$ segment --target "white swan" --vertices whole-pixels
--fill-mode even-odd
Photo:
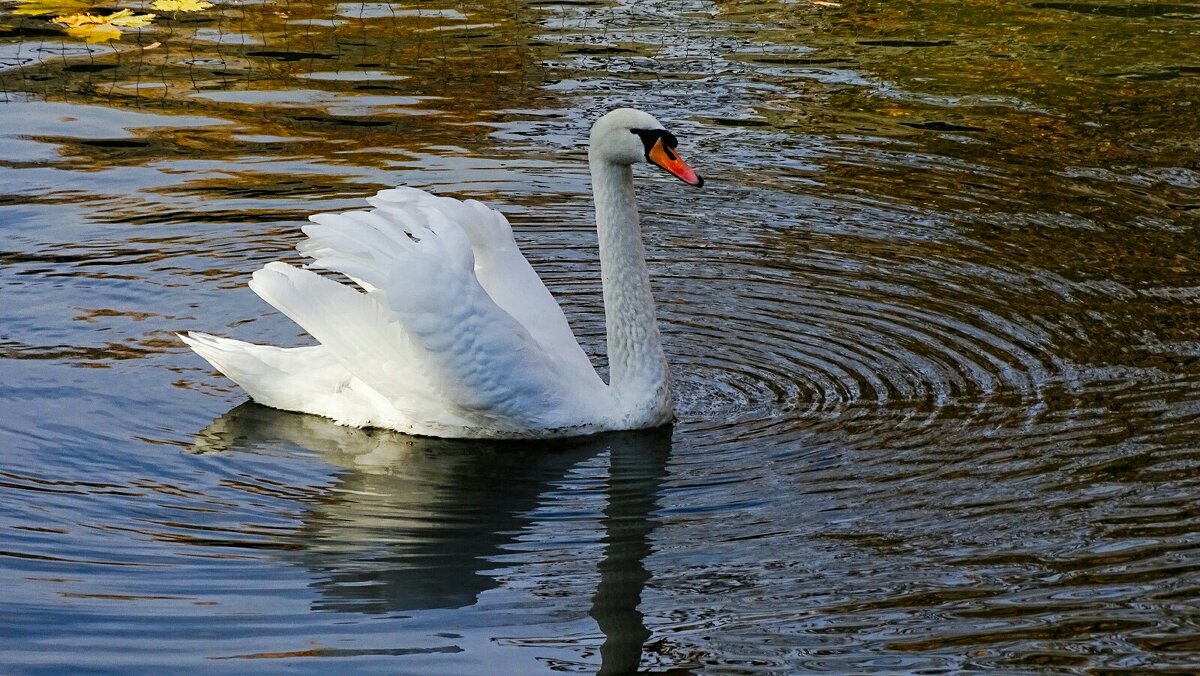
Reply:
[[[671,421],[672,407],[667,363],[660,344],[633,187],[632,165],[647,160],[696,187],[704,182],[675,152],[676,140],[652,115],[632,109],[615,109],[592,126],[588,156],[595,200],[611,380],[606,386],[572,334],[564,314],[517,247],[505,216],[476,201],[437,197],[411,187],[386,190],[367,200],[373,210],[313,215],[298,250],[314,260],[309,266],[346,274],[361,290],[277,261],[254,273],[250,288],[320,341],[317,346],[290,348],[256,345],[193,331],[179,338],[262,405],[324,416],[344,425],[387,428],[418,435],[467,438],[536,438],[654,427]]]

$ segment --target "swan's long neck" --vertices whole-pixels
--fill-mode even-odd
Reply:
[[[593,157],[589,157],[596,212],[603,293],[605,305],[611,388],[625,412],[637,419],[629,422],[643,426],[667,423],[671,415],[671,398],[667,363],[661,345],[642,241],[631,167]]]

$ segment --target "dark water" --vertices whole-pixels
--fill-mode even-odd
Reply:
[[[9,0],[0,10],[0,297],[0,673],[541,673],[951,672],[1190,673],[1200,662],[1200,4],[1108,2],[717,2],[241,3],[159,14],[152,24],[91,45],[48,21],[56,15],[114,10],[73,0]],[[709,184],[700,192],[643,171],[640,192],[663,333],[679,392],[674,429],[544,444],[461,444],[357,430],[257,407],[173,339],[173,332],[196,328],[278,345],[306,340],[244,287],[250,273],[269,260],[291,260],[307,213],[353,207],[378,188],[405,183],[500,206],[591,352],[602,351],[603,321],[583,143],[591,119],[618,104],[642,107],[664,119]]]

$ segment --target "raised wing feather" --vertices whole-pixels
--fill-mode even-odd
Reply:
[[[430,219],[440,216],[462,228],[469,240],[474,258],[474,272],[479,283],[493,301],[527,330],[549,357],[577,383],[596,388],[605,387],[572,332],[563,312],[516,244],[511,227],[504,215],[475,200],[461,200],[433,195],[407,186],[382,191],[367,200],[375,209],[375,213],[412,232],[419,232]]]
[[[473,426],[517,432],[578,425],[601,416],[606,392],[593,371],[594,382],[579,382],[578,368],[533,336],[532,331],[495,301],[476,275],[476,260],[469,232],[454,219],[459,207],[437,208],[429,204],[406,210],[396,206],[370,211],[315,215],[304,231],[310,238],[299,250],[315,259],[312,265],[346,274],[375,290],[367,295],[342,287],[373,302],[386,314],[371,321],[392,323],[405,337],[411,366],[420,372],[434,395]],[[367,379],[366,370],[381,366],[369,356],[381,346],[364,349],[347,336],[336,337],[336,345],[314,332],[349,369],[387,397],[396,396]],[[537,324],[543,335],[554,335],[553,321]],[[529,311],[514,294],[509,299],[527,315]],[[312,332],[293,311],[280,307]],[[320,329],[340,336],[330,326]]]
[[[470,415],[459,411],[448,397],[433,385],[422,366],[423,351],[414,346],[405,329],[387,307],[381,303],[382,291],[363,293],[309,271],[275,261],[254,274],[250,287],[261,297],[294,321],[320,342],[347,372],[362,382],[382,400],[377,408],[395,413],[400,419],[440,426],[471,426]],[[370,424],[394,426],[391,420],[377,420]]]

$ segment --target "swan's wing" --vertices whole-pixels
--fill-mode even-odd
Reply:
[[[593,408],[599,404],[586,384],[579,383],[571,369],[562,367],[525,326],[494,301],[476,276],[472,244],[464,228],[450,218],[444,209],[428,209],[317,214],[304,230],[310,239],[299,246],[301,252],[314,258],[312,266],[340,272],[375,290],[365,295],[343,286],[348,292],[375,303],[381,315],[371,323],[391,323],[406,337],[409,363],[419,370],[434,393],[477,426],[516,431],[526,428],[537,430],[576,424],[594,418]],[[380,366],[373,354],[384,348],[380,344],[366,351],[333,345],[314,332],[356,374]],[[257,277],[287,267],[272,264]],[[314,276],[323,283],[337,283]],[[332,327],[317,328],[338,333]]]
[[[430,380],[423,365],[423,352],[417,348],[393,313],[381,303],[382,291],[363,293],[310,271],[274,261],[254,274],[250,286],[257,294],[315,337],[344,370],[364,385],[374,410],[383,412],[383,418],[357,423],[384,426],[402,426],[388,416],[395,415],[402,422],[449,427],[472,426],[471,417],[458,409]]]
[[[480,285],[497,305],[526,329],[548,355],[577,380],[593,387],[603,387],[602,382],[573,334],[562,310],[517,246],[510,224],[502,214],[475,200],[462,201],[446,197],[438,197],[414,188],[400,187],[382,191],[368,201],[378,214],[399,224],[414,224],[419,228],[436,214],[461,227],[469,239],[474,259],[474,271]]]

